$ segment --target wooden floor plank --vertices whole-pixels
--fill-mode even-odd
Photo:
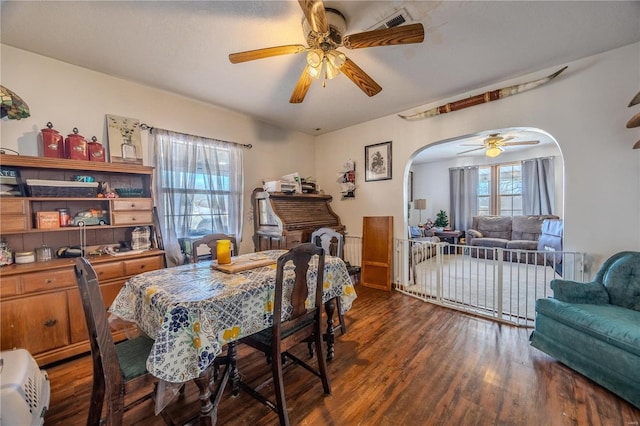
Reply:
[[[321,382],[300,367],[293,367],[285,373],[285,387],[291,423],[297,425],[390,425],[640,425],[640,410],[529,345],[528,338],[531,330],[496,323],[423,302],[396,292],[387,292],[357,286],[358,298],[346,316],[349,333],[336,338],[336,358],[328,365],[333,392],[331,396],[323,395]],[[90,355],[46,367],[51,382],[51,406],[44,425],[79,425],[85,423],[91,382]],[[218,410],[218,424],[238,426],[263,426],[277,424],[277,415],[244,393],[232,398],[228,389]],[[238,365],[244,380],[270,373],[264,357],[240,345]],[[169,409],[176,420],[189,418],[198,411],[197,388],[190,382],[184,398],[174,403]],[[125,417],[126,424],[162,425],[162,418],[154,416],[153,405],[139,406]],[[297,351],[300,356],[305,356],[306,346],[301,344]],[[273,387],[268,385],[264,394],[272,397]]]

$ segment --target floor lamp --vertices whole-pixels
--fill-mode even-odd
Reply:
[[[414,209],[419,210],[420,214],[419,226],[423,225],[422,224],[421,215],[422,210],[426,209],[427,201],[426,199],[415,199],[414,202]]]

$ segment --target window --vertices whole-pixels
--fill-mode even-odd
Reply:
[[[490,166],[480,166],[478,171],[479,175],[478,184],[478,215],[492,215],[511,216],[523,214],[522,205],[522,184],[521,163],[506,163]]]
[[[167,170],[163,172],[168,175],[163,179],[164,185],[164,205],[170,204],[180,207],[172,209],[173,214],[169,214],[169,209],[164,209],[167,213],[164,218],[168,222],[173,222],[178,238],[203,236],[212,233],[229,233],[229,184],[228,151],[219,149],[218,166],[207,173],[202,163],[197,166],[194,174],[190,174],[185,170]]]
[[[184,260],[180,245],[182,239],[193,240],[210,233],[221,233],[240,236],[242,227],[242,207],[243,185],[242,146],[234,143],[198,137],[154,128],[152,141],[153,157],[155,161],[154,192],[163,239],[168,262],[171,266],[181,264]]]

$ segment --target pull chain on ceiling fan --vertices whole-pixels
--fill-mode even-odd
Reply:
[[[474,148],[457,153],[457,155],[461,155],[467,153],[480,150],[485,149],[485,155],[488,157],[494,158],[500,155],[506,149],[504,148],[509,146],[530,145],[535,145],[539,143],[539,141],[530,141],[508,142],[514,138],[514,136],[503,137],[498,133],[493,133],[484,139],[482,143],[478,144],[463,144],[460,146],[478,146],[478,148]]]
[[[312,78],[323,78],[323,88],[327,79],[333,79],[341,73],[346,76],[366,94],[371,97],[383,90],[380,85],[343,53],[337,50],[338,48],[355,49],[370,47],[418,43],[424,42],[424,27],[419,23],[369,31],[343,36],[346,30],[346,18],[338,11],[324,6],[322,0],[298,0],[304,14],[303,29],[308,46],[296,44],[272,47],[229,54],[229,59],[232,64],[283,55],[307,52],[306,65],[301,74],[290,98],[289,103],[299,103],[303,101],[312,82]]]

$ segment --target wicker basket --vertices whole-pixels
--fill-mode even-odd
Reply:
[[[115,192],[117,193],[119,197],[128,198],[133,198],[142,197],[143,195],[143,189],[141,188],[115,188]]]
[[[81,182],[61,181],[47,180],[27,179],[26,182],[30,196],[35,197],[70,197],[77,198],[96,197],[98,192],[98,182]]]

